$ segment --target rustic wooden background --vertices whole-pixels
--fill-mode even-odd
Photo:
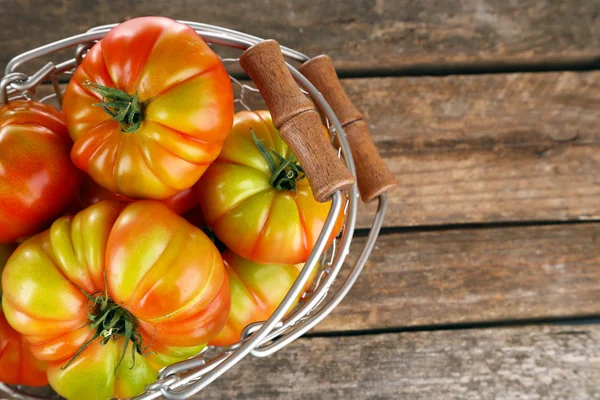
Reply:
[[[142,15],[158,15],[221,25],[272,39],[311,55],[331,54],[348,93],[369,120],[375,142],[401,186],[391,194],[385,228],[361,278],[341,306],[310,334],[267,360],[247,359],[201,394],[199,398],[280,399],[577,399],[600,398],[600,328],[595,322],[600,313],[600,0],[421,0],[316,0],[312,1],[250,0],[229,3],[210,1],[78,1],[0,0],[0,65],[22,51],[104,24]],[[358,227],[366,229],[375,209],[363,206]],[[364,240],[359,237],[349,258],[355,260]]]

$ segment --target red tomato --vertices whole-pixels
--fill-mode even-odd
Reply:
[[[243,258],[227,250],[223,255],[223,260],[227,269],[231,295],[231,309],[226,325],[216,338],[209,343],[215,346],[224,346],[233,344],[240,340],[241,333],[246,326],[254,322],[265,321],[271,316],[291,288],[305,264],[287,265],[259,264]],[[309,288],[317,271],[317,267],[304,288],[304,292]]]
[[[81,207],[85,208],[91,205],[104,200],[115,200],[128,203],[136,200],[119,194],[111,192],[98,184],[89,177],[84,176],[79,194],[79,202]],[[162,201],[160,201],[176,213],[181,215],[190,211],[198,204],[197,196],[194,187],[192,187]]]
[[[133,198],[165,199],[191,187],[220,152],[224,140],[230,131],[233,117],[233,95],[230,79],[218,57],[202,39],[188,26],[163,17],[143,17],[126,21],[113,29],[89,51],[68,85],[63,102],[63,108],[71,136],[75,142],[71,155],[75,164],[90,175],[95,181],[111,191]],[[102,101],[103,107],[95,106]]]
[[[19,246],[8,262],[2,276],[3,306],[7,320],[19,332],[25,336],[37,358],[49,362],[48,378],[53,388],[66,398],[105,399],[135,396],[156,378],[156,371],[143,354],[166,351],[166,356],[178,355],[174,348],[202,346],[217,335],[224,325],[229,311],[230,299],[227,275],[219,252],[205,234],[157,201],[139,201],[125,206],[119,202],[103,201],[85,209],[73,217],[63,217],[54,222],[50,229],[31,238]]]
[[[8,323],[0,307],[0,382],[16,385],[39,386],[44,386],[48,384],[46,376],[46,364],[38,360],[34,357],[28,344],[25,340],[22,335],[15,331]],[[12,245],[0,245],[0,274],[3,269],[10,255],[14,250],[16,246]]]
[[[0,108],[0,243],[10,243],[39,232],[45,228],[65,211],[76,194],[80,177],[80,173],[70,160],[69,155],[72,144],[60,112],[48,105],[31,101],[14,101]]]
[[[233,129],[216,161],[211,165],[199,183],[198,192],[205,219],[220,240],[230,249],[241,256],[260,263],[293,264],[306,262],[323,227],[332,202],[320,203],[314,199],[309,183],[300,171],[287,167],[276,173],[272,172],[286,159],[296,166],[295,158],[288,146],[282,140],[273,124],[268,111],[242,111],[235,115]],[[341,213],[330,239],[330,243],[340,230],[343,223],[343,213]],[[252,135],[251,130],[269,154],[264,156]],[[273,167],[268,161],[268,157],[272,158]]]

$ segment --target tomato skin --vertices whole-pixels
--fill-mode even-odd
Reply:
[[[73,217],[67,216],[56,221],[50,229],[29,239],[19,246],[8,262],[2,275],[3,305],[8,322],[26,337],[36,357],[49,362],[48,379],[58,393],[68,398],[107,399],[117,396],[128,397],[140,394],[144,387],[156,378],[155,361],[137,353],[133,371],[124,366],[132,364],[130,350],[114,377],[123,346],[122,336],[115,337],[102,347],[97,338],[64,370],[79,348],[94,335],[88,321],[89,303],[82,291],[95,295],[107,292],[111,301],[125,309],[135,317],[135,328],[143,338],[142,347],[148,346],[147,351],[179,361],[177,347],[199,347],[215,337],[225,324],[230,306],[229,284],[220,254],[208,237],[160,202],[144,200],[126,205],[117,201],[102,201],[87,208]]]
[[[44,386],[48,384],[46,373],[47,365],[34,357],[28,344],[22,335],[15,331],[8,323],[1,308],[0,309],[0,382],[16,385],[39,386]],[[0,245],[0,274],[3,269],[10,255],[16,247],[15,245]]]
[[[80,173],[71,161],[69,155],[72,143],[60,112],[48,105],[32,101],[19,100],[0,107],[0,243],[11,243],[39,232],[44,229],[68,207],[78,188]]]
[[[48,368],[48,380],[55,391],[67,399],[103,400],[115,398],[127,398],[139,395],[144,392],[145,387],[156,380],[157,374],[146,357],[137,356],[133,361],[130,345],[122,362],[115,373],[115,368],[121,355],[123,344],[123,338],[115,341],[109,341],[105,346],[101,346],[98,340],[94,342],[70,365],[63,370],[62,367],[64,363],[58,362],[51,363]]]
[[[200,177],[210,163],[216,158],[231,127],[233,115],[233,93],[229,77],[220,60],[205,42],[188,26],[164,17],[142,17],[129,20],[115,27],[89,51],[68,85],[63,102],[69,132],[75,143],[71,155],[74,163],[101,185],[113,192],[134,198],[165,199],[191,187]],[[123,133],[119,124],[101,108],[92,106],[102,100],[101,96],[83,85],[88,81],[123,91],[132,96],[137,92],[139,100],[143,103],[143,122],[135,132]]]
[[[46,363],[40,361],[33,356],[29,345],[21,334],[14,330],[8,323],[2,311],[0,309],[0,382],[16,385],[39,386],[44,386],[48,384],[48,380],[46,376]]]
[[[254,142],[250,132],[252,130],[264,145],[286,158],[292,154],[274,126],[269,111],[242,111],[235,114],[233,128],[219,156],[202,177],[198,186],[199,199],[206,221],[221,241],[231,250],[243,257],[260,263],[295,264],[306,262],[323,227],[332,202],[320,203],[315,200],[307,179],[297,181],[297,191],[277,190],[268,182],[272,176],[267,163]],[[343,216],[341,212],[329,241],[330,243],[343,226]]]
[[[79,196],[79,204],[83,209],[104,200],[115,200],[129,203],[137,200],[112,192],[101,186],[88,176],[84,176],[81,185]],[[160,201],[176,213],[180,215],[184,214],[192,210],[198,203],[195,187],[192,187],[162,201]]]
[[[240,340],[241,333],[246,326],[253,322],[266,321],[276,309],[289,291],[303,268],[304,264],[290,265],[259,264],[241,257],[228,250],[222,256],[228,273],[231,296],[231,309],[226,325],[216,338],[208,344],[215,346],[225,346],[233,344]],[[310,287],[318,268],[315,268],[303,291],[305,291]],[[294,308],[295,302],[290,309]]]

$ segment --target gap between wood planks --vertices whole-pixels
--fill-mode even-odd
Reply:
[[[342,69],[337,71],[340,78],[346,79],[361,78],[409,77],[431,76],[474,75],[518,73],[553,72],[580,72],[591,71],[600,69],[600,58],[594,57],[588,59],[580,59],[568,60],[558,59],[553,61],[535,62],[519,61],[503,62],[480,62],[475,64],[463,63],[409,65],[392,68],[367,69],[355,68],[351,70]],[[242,73],[240,79],[249,79]]]
[[[554,226],[552,225],[572,225],[591,224],[600,222],[600,219],[591,218],[586,220],[550,220],[528,221],[505,221],[456,224],[413,226],[404,226],[382,227],[380,231],[380,235],[400,233],[410,233],[433,232],[459,230],[475,230],[516,227]],[[368,237],[371,228],[357,228],[354,233],[354,237]]]
[[[410,326],[406,327],[375,328],[359,330],[336,331],[316,332],[309,332],[301,337],[307,338],[359,336],[419,332],[444,331],[462,330],[469,329],[510,328],[522,327],[540,325],[573,326],[576,332],[578,325],[595,325],[600,324],[600,315],[581,315],[583,316],[569,317],[541,318],[517,320],[503,320],[480,322],[433,325]]]

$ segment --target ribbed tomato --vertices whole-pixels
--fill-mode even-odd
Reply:
[[[228,273],[231,296],[231,310],[226,325],[216,338],[212,340],[210,344],[216,346],[223,346],[230,345],[240,340],[242,330],[248,325],[254,322],[265,321],[271,316],[291,288],[305,264],[289,265],[259,264],[241,257],[228,250],[222,256]],[[309,288],[316,273],[316,268],[304,288],[304,292]]]
[[[81,173],[72,163],[69,155],[72,143],[60,112],[48,105],[31,101],[15,101],[0,107],[0,243],[11,243],[41,231],[65,211],[76,194]]]
[[[206,221],[221,241],[230,249],[244,258],[263,263],[290,264],[304,263],[308,258],[323,227],[332,202],[320,203],[315,200],[309,184],[289,147],[284,143],[273,124],[268,111],[242,111],[235,115],[233,128],[219,156],[202,177],[198,187],[199,197]],[[343,223],[342,212],[330,239],[330,243],[340,230]]]
[[[57,392],[67,398],[104,399],[133,396],[142,392],[145,386],[156,378],[155,367],[144,355],[154,352],[172,357],[177,355],[176,347],[200,347],[216,336],[225,324],[230,306],[229,286],[226,272],[219,252],[205,234],[157,201],[139,201],[125,206],[119,202],[102,201],[74,215],[58,219],[50,229],[29,239],[19,246],[8,262],[2,276],[3,306],[7,320],[16,330],[25,335],[36,357],[49,362],[48,379]]]
[[[71,155],[74,163],[100,184],[111,191],[133,198],[165,199],[191,187],[220,152],[224,140],[230,131],[233,115],[233,95],[230,79],[218,57],[194,30],[187,26],[170,19],[159,17],[142,17],[127,21],[114,28],[101,40],[91,48],[69,83],[64,97],[63,108],[71,136],[75,142]]]

